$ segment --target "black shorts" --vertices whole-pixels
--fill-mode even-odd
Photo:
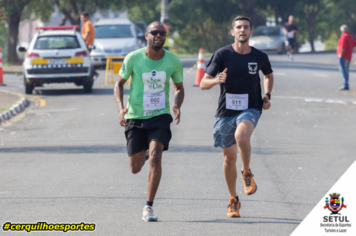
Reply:
[[[297,48],[297,43],[295,38],[291,38],[293,39],[287,39],[288,41],[289,48],[294,50],[295,49]]]
[[[127,121],[128,125],[125,128],[125,134],[127,142],[127,152],[129,156],[142,151],[149,149],[149,143],[154,140],[164,143],[164,150],[168,150],[169,146],[169,142],[171,138],[171,134],[170,125],[173,120],[172,116],[169,114],[164,114],[148,119],[128,119]]]

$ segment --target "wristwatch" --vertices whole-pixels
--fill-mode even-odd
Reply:
[[[270,101],[271,99],[271,94],[267,93],[264,95],[267,95],[269,99]]]

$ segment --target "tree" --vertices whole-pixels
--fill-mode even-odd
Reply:
[[[8,26],[9,32],[7,48],[7,61],[13,63],[17,63],[19,60],[17,56],[16,47],[18,42],[18,38],[19,26],[21,19],[21,15],[23,10],[26,5],[30,3],[31,0],[4,0],[0,2],[0,7],[4,9],[7,13],[6,19]]]

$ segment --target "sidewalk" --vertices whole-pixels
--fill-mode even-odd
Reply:
[[[9,119],[24,110],[27,105],[27,102],[23,95],[17,93],[0,90],[0,124],[4,121]]]
[[[4,66],[3,69],[4,74],[22,74],[22,65],[7,65],[9,66]]]

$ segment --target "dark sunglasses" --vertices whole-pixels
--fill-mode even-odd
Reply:
[[[158,35],[159,32],[160,36],[166,36],[166,31],[155,30],[147,32],[154,36]]]

